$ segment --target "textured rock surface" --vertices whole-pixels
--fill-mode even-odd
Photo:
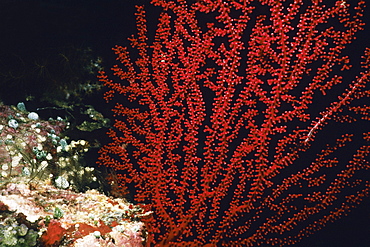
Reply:
[[[123,199],[114,199],[101,194],[94,190],[89,191],[85,193],[77,193],[67,190],[58,189],[49,184],[34,182],[27,184],[23,182],[15,182],[4,185],[1,189],[0,201],[1,205],[0,237],[11,247],[15,240],[17,244],[25,242],[24,237],[28,232],[33,233],[37,232],[38,238],[34,244],[46,246],[142,246],[145,241],[146,232],[143,224],[139,218],[148,216],[140,207],[129,203]],[[20,233],[23,228],[23,235]],[[29,244],[28,246],[37,246]],[[10,218],[15,219],[11,221]]]

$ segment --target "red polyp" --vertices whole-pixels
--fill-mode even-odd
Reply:
[[[152,0],[153,5],[162,7],[154,39],[148,37],[144,7],[138,7],[137,18],[138,35],[130,38],[132,50],[117,45],[114,49],[119,64],[112,68],[112,73],[102,71],[99,78],[108,89],[104,99],[111,102],[118,94],[120,103],[112,109],[117,120],[108,134],[113,140],[100,150],[100,164],[114,169],[119,187],[131,189],[137,201],[146,204],[147,209],[153,211],[153,216],[145,221],[149,234],[147,246],[259,246],[273,245],[284,246],[296,243],[344,215],[368,196],[370,187],[369,178],[370,129],[369,80],[370,50],[365,50],[361,63],[344,50],[349,49],[358,32],[364,28],[362,17],[364,1],[307,1],[216,1],[176,1]]]

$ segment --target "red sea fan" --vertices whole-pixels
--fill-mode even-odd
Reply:
[[[100,73],[100,79],[109,89],[105,96],[108,101],[118,94],[118,102],[113,109],[116,120],[113,129],[108,132],[113,141],[101,149],[100,164],[116,169],[118,179],[124,188],[131,188],[136,200],[146,204],[155,214],[146,222],[149,234],[148,246],[250,246],[291,245],[320,229],[328,222],[338,219],[368,196],[370,186],[369,181],[369,108],[369,50],[365,51],[360,65],[358,51],[346,51],[364,25],[363,19],[364,1],[273,1],[223,0],[178,1],[152,0],[153,5],[163,8],[153,42],[149,44],[144,7],[138,7],[137,17],[138,35],[131,38],[132,51],[120,46],[113,48],[120,63],[111,69],[120,82],[110,80],[105,72]]]

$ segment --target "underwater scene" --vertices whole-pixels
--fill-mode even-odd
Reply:
[[[129,247],[170,246],[209,247],[223,246],[370,247],[370,42],[370,8],[365,1],[322,0],[257,0],[4,0],[0,0],[0,247]]]

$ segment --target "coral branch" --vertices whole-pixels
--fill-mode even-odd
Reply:
[[[117,45],[114,49],[120,63],[112,68],[113,74],[122,82],[113,82],[105,72],[101,72],[100,79],[109,89],[105,95],[106,101],[118,96],[118,102],[113,110],[116,120],[115,129],[108,132],[113,141],[101,149],[100,163],[116,170],[122,186],[131,188],[137,201],[146,203],[155,214],[146,222],[150,236],[148,245],[165,246],[245,246],[294,244],[342,215],[360,202],[369,192],[369,119],[369,49],[365,51],[361,65],[356,60],[352,61],[346,51],[365,24],[362,20],[364,1],[302,1],[217,1],[153,0],[152,4],[163,8],[153,42],[149,43],[144,7],[138,7],[137,19],[138,35],[130,38],[132,50]]]

